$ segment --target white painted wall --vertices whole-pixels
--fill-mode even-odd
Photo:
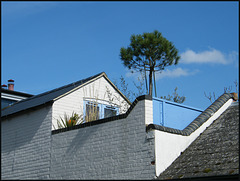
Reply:
[[[152,100],[145,100],[145,124],[146,126],[150,124],[153,124],[153,105]]]
[[[119,106],[120,108],[119,113],[121,114],[126,112],[130,105],[125,100],[108,81],[104,76],[102,76],[98,78],[93,80],[88,83],[83,85],[69,94],[65,95],[54,101],[53,106],[53,119],[52,124],[55,126],[52,126],[52,130],[57,127],[57,119],[59,119],[59,116],[63,117],[65,112],[69,116],[71,115],[73,111],[79,114],[79,115],[83,114],[84,102],[85,99],[97,99],[99,103],[109,104],[110,106],[110,102],[114,104],[115,106]],[[108,94],[106,93],[108,89],[111,95],[112,94],[109,98]]]
[[[159,176],[166,168],[170,166],[175,159],[198,137],[208,126],[212,124],[214,120],[215,120],[230,106],[233,100],[229,99],[223,106],[195,131],[190,135],[189,136],[185,136],[179,135],[157,130],[154,130],[155,138],[155,152],[156,172],[156,176]]]

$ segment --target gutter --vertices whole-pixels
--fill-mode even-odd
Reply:
[[[195,181],[210,180],[228,180],[226,181],[231,180],[239,180],[239,174],[233,174],[231,175],[222,175],[210,176],[194,177],[183,178],[169,179],[164,179],[164,181],[189,181],[193,180]],[[156,180],[161,180],[163,179],[156,178]]]

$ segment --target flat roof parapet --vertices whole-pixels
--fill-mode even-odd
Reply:
[[[146,127],[146,131],[150,131],[150,130],[154,129],[158,130],[175,134],[179,134],[184,136],[188,136],[192,133],[197,129],[205,122],[216,112],[230,99],[234,99],[234,95],[229,93],[225,93],[221,96],[212,104],[205,110],[195,119],[185,128],[182,130],[171,128],[154,124],[150,124]]]

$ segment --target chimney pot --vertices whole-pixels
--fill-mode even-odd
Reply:
[[[4,84],[3,83],[2,88],[7,88],[7,86],[8,85]]]
[[[233,93],[229,93],[233,95],[233,100],[236,101],[238,100],[238,94],[234,92]]]
[[[14,89],[14,80],[13,79],[9,79],[8,82],[8,89],[13,91]]]

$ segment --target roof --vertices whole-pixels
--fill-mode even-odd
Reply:
[[[207,128],[181,155],[162,173],[160,175],[157,179],[162,180],[166,179],[195,178],[212,178],[217,176],[226,177],[228,180],[232,175],[237,178],[239,174],[239,104],[234,103],[232,106],[229,106],[226,111]]]
[[[28,110],[32,108],[53,103],[58,97],[66,94],[90,81],[95,80],[96,78],[104,76],[120,93],[125,99],[129,102],[125,96],[115,87],[107,77],[105,73],[103,72],[92,76],[78,81],[52,90],[38,95],[36,95],[27,99],[22,100],[14,104],[6,109],[2,110],[2,114],[1,117],[3,118],[23,111]]]
[[[31,97],[34,95],[31,94],[20,92],[7,89],[1,88],[1,93],[4,93],[14,95],[26,97]]]
[[[189,136],[191,134],[197,129],[204,123],[215,113],[230,99],[237,100],[237,99],[234,95],[234,93],[225,93],[222,95],[212,104],[205,110],[195,119],[185,128],[182,130],[171,128],[159,125],[153,124],[149,124],[146,129],[147,131],[153,129],[155,129],[166,132],[177,134],[185,136]]]

